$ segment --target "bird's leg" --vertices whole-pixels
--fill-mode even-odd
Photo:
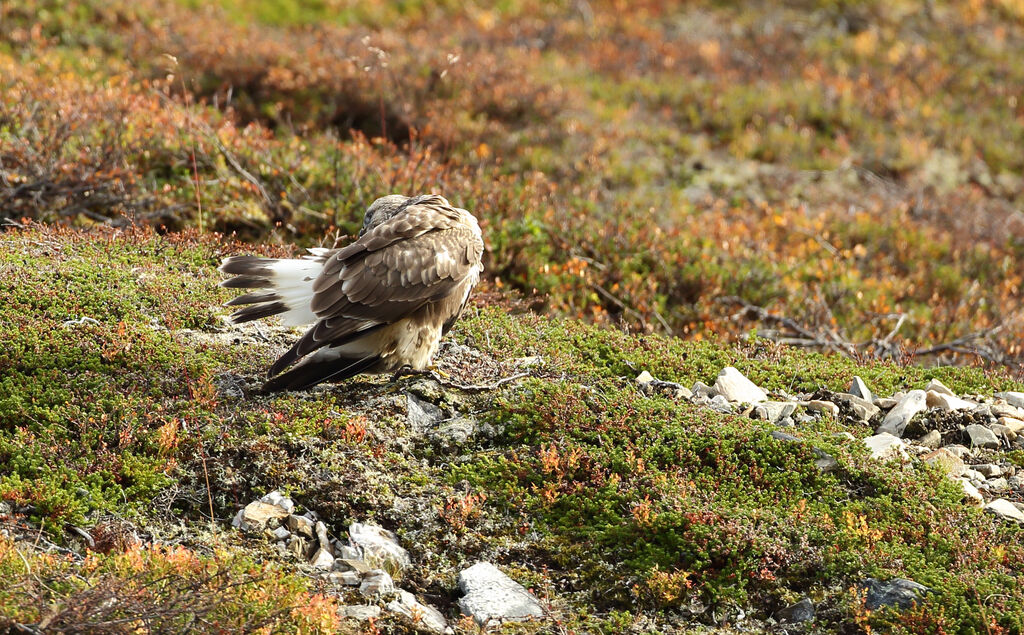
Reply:
[[[415,369],[408,365],[404,365],[395,372],[392,376],[391,381],[396,383],[401,377],[408,376],[428,376],[440,382],[445,379],[450,379],[450,375],[439,368],[432,364],[423,369]]]
[[[434,373],[441,378],[446,379],[451,379],[451,375],[442,370],[437,366],[433,364],[426,367],[430,372]]]
[[[415,369],[408,365],[404,365],[396,371],[392,376],[391,381],[396,383],[401,377],[408,376],[434,376],[433,370],[429,369]]]

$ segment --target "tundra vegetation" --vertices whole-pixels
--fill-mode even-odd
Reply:
[[[392,614],[362,624],[337,613],[350,598],[255,534],[230,528],[237,509],[276,488],[338,529],[358,520],[393,529],[415,562],[400,584],[443,611],[458,632],[477,632],[471,621],[458,621],[456,574],[479,559],[495,562],[543,601],[545,620],[506,627],[509,632],[677,632],[779,627],[772,615],[806,596],[817,605],[816,618],[789,631],[1020,633],[1024,627],[1024,542],[1020,526],[962,503],[962,489],[932,465],[884,463],[839,435],[871,436],[876,425],[825,414],[796,427],[801,445],[771,437],[774,424],[637,389],[638,372],[691,387],[731,365],[774,394],[843,392],[856,374],[882,397],[939,379],[960,396],[1021,389],[1024,222],[1024,5],[1018,0],[711,3],[516,0],[472,3],[308,1],[9,0],[0,5],[0,597],[0,629],[107,632],[165,631],[412,632],[421,625]],[[477,214],[487,240],[486,278],[438,361],[449,380],[366,378],[306,393],[255,394],[263,372],[290,336],[280,328],[229,328],[216,264],[232,253],[286,256],[355,233],[367,205],[380,194],[434,191]],[[410,392],[488,431],[446,444],[415,433],[405,415]],[[910,578],[932,589],[916,607],[867,609],[859,584],[867,578]],[[991,460],[1024,470],[1024,450],[996,451]],[[815,448],[835,457],[837,469],[820,471]]]

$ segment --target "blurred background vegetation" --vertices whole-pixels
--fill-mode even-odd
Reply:
[[[1024,328],[1020,303],[1024,241],[1024,4],[1020,0],[717,2],[540,1],[363,3],[352,0],[218,1],[8,0],[0,5],[0,217],[82,225],[139,222],[170,230],[186,228],[232,233],[245,240],[307,246],[355,232],[366,204],[384,193],[438,192],[480,216],[486,232],[489,288],[497,297],[524,296],[536,310],[688,338],[739,337],[753,330],[776,340],[863,357],[1019,366]]]

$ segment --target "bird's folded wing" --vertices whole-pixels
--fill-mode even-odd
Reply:
[[[451,207],[439,196],[409,206],[405,211],[372,229],[351,244],[334,252],[313,284],[314,293],[311,308],[320,319],[269,371],[273,376],[297,360],[322,346],[343,344],[366,334],[371,330],[403,319],[427,303],[437,301],[451,293],[470,275],[479,271],[483,248],[482,239],[474,220],[465,212]]]

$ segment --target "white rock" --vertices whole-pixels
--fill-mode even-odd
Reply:
[[[874,400],[874,396],[862,378],[858,376],[854,376],[849,391],[849,393],[861,399],[871,402]]]
[[[848,405],[854,412],[857,417],[862,421],[867,421],[880,412],[880,409],[870,401],[861,398],[855,395],[846,393],[837,393],[833,398]]]
[[[359,590],[361,594],[367,597],[372,597],[378,595],[386,595],[394,592],[396,588],[393,580],[390,574],[383,570],[379,569],[375,569],[363,577]]]
[[[989,409],[991,414],[996,417],[1007,417],[1019,419],[1024,419],[1024,409],[1008,404],[993,404]]]
[[[883,410],[889,410],[896,406],[904,395],[899,392],[900,398],[898,398],[894,395],[893,397],[875,397],[873,404],[877,407]]]
[[[764,420],[772,422],[776,422],[791,415],[796,411],[797,403],[777,401],[764,401],[755,407],[752,413],[756,419]]]
[[[316,521],[314,528],[320,548],[330,551],[331,547],[331,543],[327,531],[326,525],[321,521]]]
[[[926,410],[926,393],[921,390],[912,390],[896,404],[884,418],[882,423],[876,431],[877,434],[886,433],[901,436],[910,420],[917,414]]]
[[[992,432],[998,437],[1004,438],[1011,442],[1015,440],[1018,435],[1006,426],[998,423],[996,423],[989,426]]]
[[[694,397],[712,399],[716,394],[715,389],[698,380],[693,385],[691,389],[691,393]]]
[[[268,529],[264,531],[268,534],[269,539],[275,542],[285,541],[290,538],[291,534],[285,526],[280,526],[272,530]]]
[[[390,611],[407,617],[418,627],[433,633],[443,634],[451,631],[445,618],[436,608],[419,602],[413,594],[404,590],[399,590],[397,598],[389,603],[386,608]]]
[[[643,370],[635,379],[636,383],[641,384],[646,384],[650,383],[654,381],[654,378],[649,371]]]
[[[938,408],[945,411],[968,410],[975,408],[977,404],[960,398],[953,395],[949,395],[932,390],[929,390],[926,394],[926,405],[931,408],[932,407]]]
[[[920,445],[930,449],[937,449],[941,444],[941,434],[936,430],[931,430],[926,433],[916,441]]]
[[[1005,400],[1009,405],[1019,408],[1024,408],[1024,393],[1008,391],[1009,392],[997,392],[994,396]]]
[[[990,492],[1001,492],[1008,489],[1008,482],[1006,478],[1002,477],[999,477],[988,480],[985,484],[987,488]]]
[[[1002,476],[1004,471],[999,465],[991,463],[985,463],[983,464],[977,464],[973,466],[973,469],[980,473],[987,478],[993,478]]]
[[[959,478],[955,480],[958,480],[963,489],[965,497],[973,506],[982,506],[984,503],[984,498],[977,488],[966,478]]]
[[[838,406],[830,401],[818,400],[813,400],[806,403],[806,408],[811,411],[832,416],[833,418],[838,417],[840,410]]]
[[[459,589],[465,594],[458,602],[463,613],[472,617],[479,625],[484,626],[510,621],[521,621],[542,617],[544,613],[542,607],[533,595],[490,563],[479,562],[459,573],[458,580]]]
[[[290,514],[294,511],[294,505],[293,501],[276,490],[270,492],[261,498],[259,501],[265,503],[279,507]]]
[[[1022,420],[1010,417],[1002,417],[997,421],[1002,425],[1009,429],[1012,432],[1018,435],[1024,434],[1024,420]]]
[[[372,566],[385,568],[399,573],[411,565],[411,560],[407,550],[398,544],[397,538],[394,533],[375,525],[360,523],[352,523],[348,531],[351,542],[362,549],[364,560]]]
[[[289,515],[290,511],[280,506],[260,501],[255,501],[246,506],[233,521],[234,526],[244,529],[251,527],[261,527],[266,524],[269,520],[276,518],[283,518]]]
[[[714,390],[731,402],[759,403],[768,400],[767,394],[759,387],[752,382],[735,368],[730,366],[723,369],[719,374],[714,385]]]
[[[326,575],[329,580],[337,584],[348,586],[360,586],[362,579],[362,575],[355,571],[332,571]]]
[[[293,532],[304,536],[310,538],[314,537],[314,529],[315,521],[305,516],[298,516],[293,514],[287,517],[286,526]]]
[[[979,484],[985,482],[985,476],[972,468],[966,468],[962,471],[962,475],[973,483]]]
[[[348,605],[339,608],[339,612],[342,616],[358,620],[363,621],[379,617],[383,611],[379,606],[373,605]]]
[[[952,444],[950,445],[944,446],[944,449],[954,454],[962,459],[971,456],[972,453],[970,449],[962,445],[956,444]]]
[[[937,379],[933,378],[924,389],[926,392],[931,391],[949,396],[956,396],[954,392]]]
[[[328,570],[332,568],[335,559],[331,553],[323,548],[319,548],[314,554],[309,563],[316,568]]]
[[[942,470],[948,475],[953,477],[960,476],[966,470],[964,462],[954,454],[941,448],[927,453],[920,457],[923,462],[939,467]]]
[[[992,501],[985,505],[985,509],[993,512],[1002,517],[1024,523],[1024,513],[1009,501],[1003,498],[999,498]]]
[[[909,458],[905,450],[905,443],[897,436],[887,433],[881,433],[864,439],[865,444],[871,452],[872,457],[878,460],[901,459],[907,459]]]
[[[999,441],[995,434],[988,428],[982,425],[976,424],[966,426],[965,431],[969,436],[972,447],[977,447],[994,449],[999,447]]]

